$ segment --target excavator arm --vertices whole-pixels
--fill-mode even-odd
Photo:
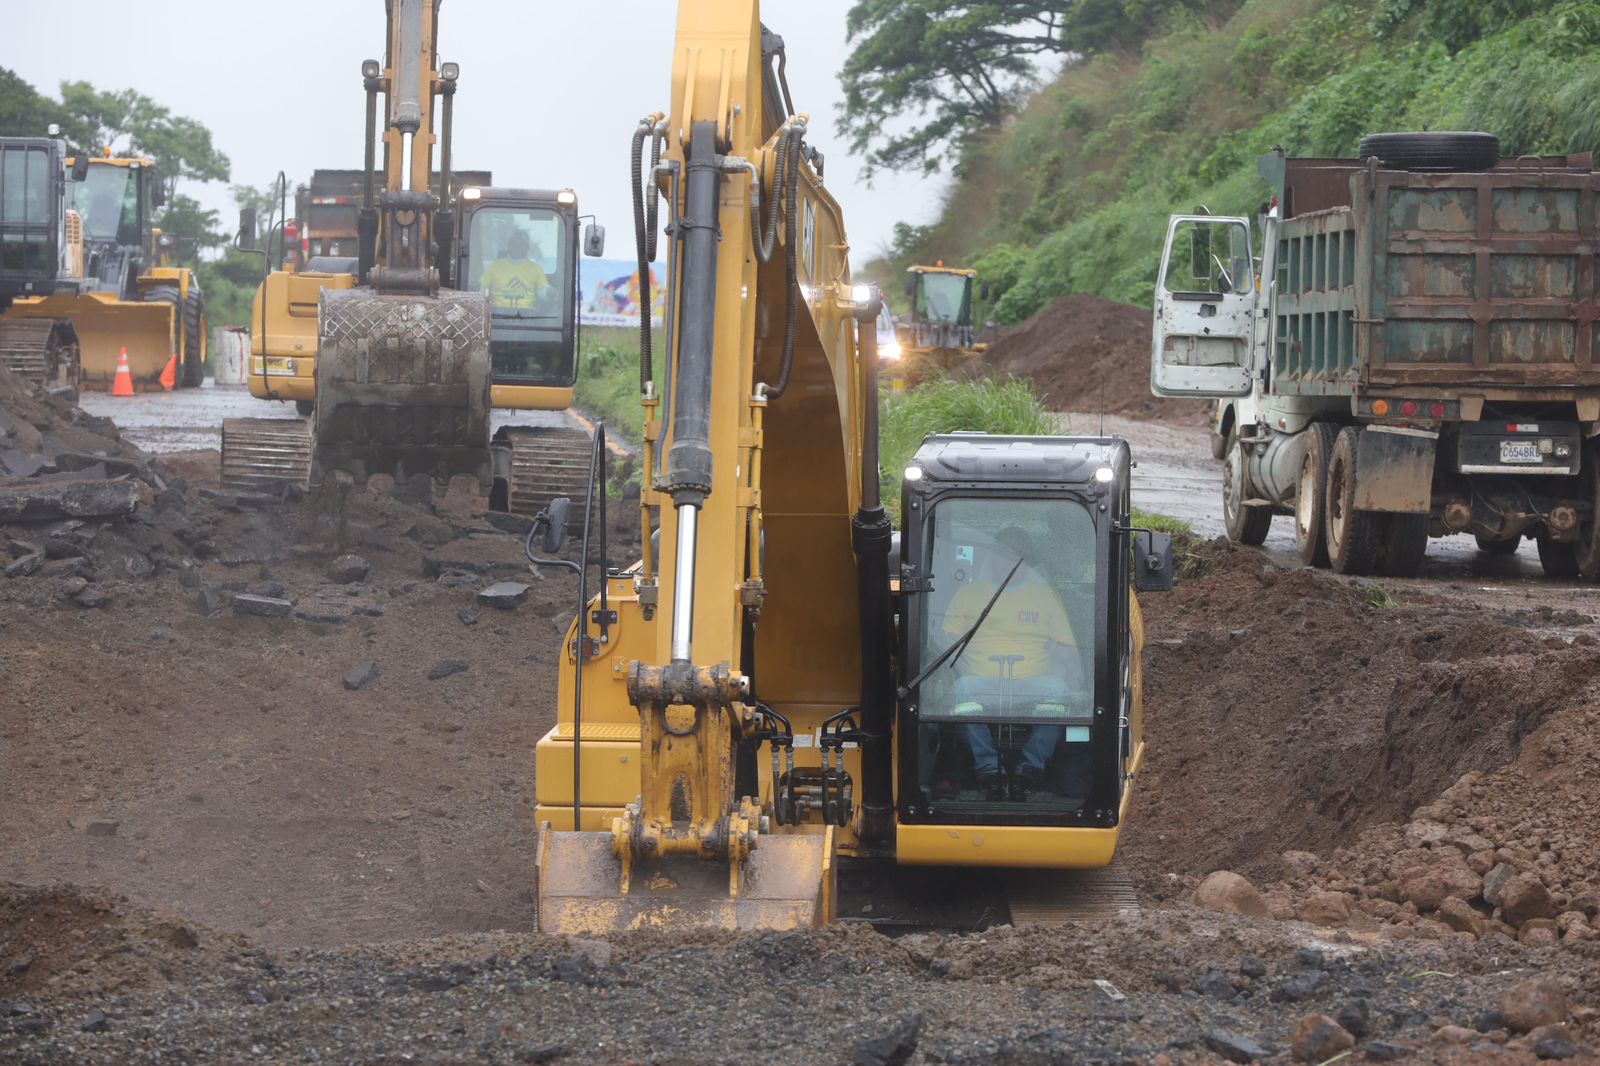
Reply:
[[[871,345],[877,304],[851,285],[842,215],[822,182],[822,161],[803,142],[808,122],[789,105],[781,40],[761,26],[757,0],[684,0],[679,7],[670,115],[648,115],[635,138],[636,161],[651,144],[647,197],[665,196],[669,321],[659,346],[646,334],[641,382],[646,413],[645,557],[617,590],[618,621],[596,644],[580,611],[562,684],[562,719],[540,745],[540,924],[548,932],[592,932],[662,923],[757,928],[822,924],[831,917],[833,856],[882,846],[889,831],[891,675],[888,642],[888,521],[877,502],[874,362],[857,345]],[[864,725],[855,742],[819,749],[844,717]],[[641,278],[648,278],[649,210],[639,204]],[[660,525],[659,560],[647,534]],[[863,551],[879,561],[858,567]]]

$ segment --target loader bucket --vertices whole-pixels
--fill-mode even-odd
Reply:
[[[312,482],[340,469],[362,484],[370,474],[392,474],[398,479],[423,473],[445,484],[454,474],[473,474],[486,492],[491,481],[489,420],[491,379],[489,305],[483,294],[443,291],[436,296],[375,294],[369,289],[343,290],[323,289],[320,296],[318,357],[315,366],[315,409]]]
[[[621,865],[612,852],[612,835],[605,832],[556,832],[546,823],[541,829],[538,854],[538,921],[540,931],[556,935],[598,935],[640,928],[758,930],[821,927],[832,920],[834,896],[833,834],[763,835],[743,868],[740,896],[730,898],[728,866],[685,855],[636,863],[629,893],[621,893]]]
[[[122,349],[126,349],[133,384],[139,389],[160,389],[159,377],[178,347],[174,305],[164,301],[140,302],[118,300],[110,294],[60,294],[36,301],[18,302],[7,314],[30,318],[49,318],[70,320],[79,338],[82,386],[89,389],[110,390],[116,375]]]

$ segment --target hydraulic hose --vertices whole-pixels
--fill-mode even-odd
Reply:
[[[642,119],[633,133],[631,149],[631,176],[641,305],[640,348],[640,393],[648,391],[653,379],[650,266],[657,254],[658,196],[654,187],[655,171],[661,156],[662,134],[658,128],[659,116],[652,115]],[[647,203],[645,178],[641,171],[644,158],[644,142],[647,137],[651,139],[649,197]]]
[[[776,400],[786,391],[791,373],[797,336],[799,303],[797,265],[798,245],[798,180],[801,143],[805,130],[804,122],[797,118],[791,120],[779,142],[777,172],[775,176],[775,204],[781,201],[785,218],[785,265],[786,307],[782,354],[777,380],[763,389],[767,400]]]

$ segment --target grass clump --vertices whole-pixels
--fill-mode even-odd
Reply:
[[[965,381],[943,378],[927,382],[904,392],[883,394],[880,401],[880,461],[884,476],[884,496],[892,511],[897,511],[901,473],[927,435],[957,432],[984,432],[999,435],[1044,435],[1057,432],[1057,424],[1027,381],[1009,377]]]

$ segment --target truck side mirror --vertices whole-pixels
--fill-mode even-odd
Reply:
[[[605,244],[605,227],[592,223],[586,226],[584,233],[584,254],[589,257],[596,258],[603,256]]]
[[[1133,531],[1133,545],[1135,566],[1134,585],[1138,592],[1159,592],[1170,591],[1174,584],[1174,561],[1172,540],[1169,534],[1147,531]]]
[[[239,217],[239,227],[237,237],[237,246],[241,251],[252,252],[256,250],[257,232],[257,210],[253,207],[241,207]]]
[[[912,274],[908,274],[905,280],[904,290],[907,297],[914,299],[916,292],[916,275]]]
[[[571,505],[571,500],[567,497],[558,497],[551,500],[547,508],[535,518],[536,525],[542,524],[541,549],[546,554],[552,554],[560,550],[566,539]]]
[[[154,176],[150,188],[150,197],[152,206],[156,208],[162,208],[166,203],[166,195],[164,187],[159,178]]]
[[[980,299],[986,302],[990,300],[991,292],[990,285],[986,282],[980,283],[979,292]]]
[[[81,182],[86,180],[89,167],[89,160],[87,155],[81,153],[73,158],[70,174],[70,179],[75,182]]]

